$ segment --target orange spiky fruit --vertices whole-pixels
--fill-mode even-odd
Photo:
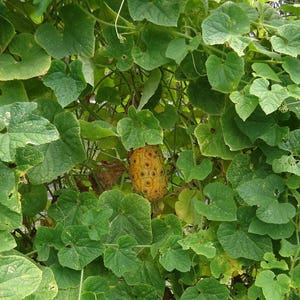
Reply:
[[[131,178],[133,187],[136,191],[141,192],[145,198],[152,202],[157,200],[164,196],[167,190],[167,179],[165,170],[164,166],[163,157],[159,147],[155,145],[148,145],[134,150],[130,156],[129,161],[129,174]]]

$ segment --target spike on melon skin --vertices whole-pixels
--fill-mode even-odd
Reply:
[[[164,167],[163,158],[159,147],[155,145],[147,145],[137,149],[135,149],[132,153],[129,159],[129,174],[131,178],[132,184],[134,189],[142,194],[146,198],[150,201],[153,202],[161,198],[166,194],[167,190],[167,180],[165,171]]]

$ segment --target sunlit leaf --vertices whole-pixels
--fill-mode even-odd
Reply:
[[[9,50],[10,54],[4,53],[0,55],[0,81],[5,81],[18,79],[21,80],[27,79],[41,75],[45,74],[50,67],[51,59],[41,47],[35,42],[34,38],[31,34],[27,33],[20,33],[14,37],[9,46]],[[20,57],[22,59],[19,61],[15,60],[14,56]]]

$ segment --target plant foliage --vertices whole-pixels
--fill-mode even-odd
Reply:
[[[299,299],[300,293],[300,44],[299,7],[286,4],[278,8],[265,1],[143,0],[112,1],[100,0],[64,1],[50,0],[0,0],[0,298],[8,300],[95,299],[259,299],[264,300]],[[133,189],[128,170],[130,152],[146,145],[160,145],[168,180],[166,194],[156,202],[151,202]]]

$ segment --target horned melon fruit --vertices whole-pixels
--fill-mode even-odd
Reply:
[[[148,145],[134,150],[130,156],[129,161],[129,174],[131,178],[133,187],[136,191],[141,192],[145,198],[152,202],[155,201],[164,196],[167,190],[167,179],[163,161],[163,157],[159,147],[155,145]]]

